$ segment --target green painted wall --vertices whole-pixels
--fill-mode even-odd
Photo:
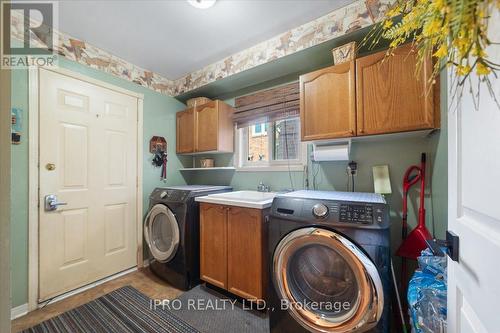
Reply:
[[[21,145],[11,145],[11,252],[11,280],[12,308],[27,302],[28,259],[28,149],[27,136],[28,118],[27,114],[28,110],[28,88],[27,71],[23,70],[13,70],[11,75],[11,92],[12,96],[11,101],[11,106],[23,110],[21,122],[23,127],[22,132]]]
[[[372,142],[353,142],[351,149],[351,159],[357,161],[359,170],[355,180],[357,191],[366,192],[373,192],[373,185],[372,166],[385,164],[389,165],[392,193],[386,197],[391,209],[391,218],[392,224],[391,231],[393,252],[397,249],[401,240],[402,181],[405,170],[411,165],[420,163],[420,154],[426,151],[428,160],[427,193],[426,201],[427,223],[429,230],[435,230],[435,236],[443,238],[447,225],[447,135],[446,112],[446,87],[443,82],[441,88],[443,97],[441,103],[441,130],[434,133],[429,137],[411,137]],[[230,184],[235,190],[248,189],[255,189],[260,181],[270,185],[274,192],[291,188],[291,176],[295,189],[303,189],[305,173],[301,172],[292,172],[290,176],[288,172],[239,172],[217,171],[204,171],[186,175],[186,182],[194,184]],[[313,174],[317,172],[316,181],[320,190],[334,190],[345,191],[347,187],[346,168],[348,162],[331,162],[313,163],[308,159],[309,182],[312,189],[313,179]],[[409,206],[409,223],[410,227],[416,226],[418,203],[418,185],[411,190]],[[230,157],[214,155],[217,165],[228,165],[232,163]],[[258,85],[254,91],[270,88],[273,86]],[[234,106],[234,98],[227,97],[226,102]],[[395,260],[396,269],[398,269],[399,260]],[[432,198],[429,194],[432,188]]]
[[[435,237],[444,239],[446,234],[448,217],[448,144],[447,103],[448,103],[447,96],[448,89],[447,84],[447,74],[446,70],[441,73],[441,78],[440,82],[441,86],[441,127],[439,135],[432,137],[430,144],[431,157],[429,162],[432,170],[431,180],[433,200],[431,210],[432,216],[435,222],[434,227]]]
[[[72,70],[102,81],[136,92],[144,94],[144,106],[143,119],[144,123],[143,158],[143,199],[144,211],[148,207],[148,196],[154,187],[165,185],[181,185],[186,183],[178,170],[181,164],[175,153],[175,113],[186,106],[173,98],[163,95],[130,82],[115,77],[109,74],[60,58],[60,67]],[[23,110],[22,122],[23,128],[21,145],[12,145],[12,188],[11,195],[12,199],[11,218],[11,252],[12,304],[13,308],[27,302],[28,260],[28,72],[24,70],[13,70],[12,75],[12,106]],[[149,138],[154,135],[164,136],[167,140],[169,157],[166,182],[160,181],[160,169],[151,166],[151,155],[149,151]]]
[[[402,178],[407,167],[412,164],[418,164],[420,152],[427,152],[429,162],[428,193],[432,187],[432,201],[429,195],[426,201],[428,227],[435,230],[436,237],[443,237],[447,223],[447,132],[445,107],[442,107],[441,130],[427,138],[408,138],[388,141],[353,143],[351,158],[358,162],[359,171],[356,181],[358,191],[373,191],[372,166],[383,164],[389,165],[393,194],[386,197],[391,207],[393,250],[400,244],[400,234]],[[295,189],[303,188],[305,179],[304,172],[292,172],[290,177],[288,172],[238,172],[216,171],[186,172],[182,174],[177,169],[183,165],[190,166],[191,157],[175,156],[175,113],[185,106],[174,99],[154,92],[132,83],[61,58],[60,66],[127,89],[144,94],[144,172],[143,176],[144,210],[148,203],[147,196],[154,187],[164,185],[159,178],[159,169],[151,167],[151,157],[148,151],[148,140],[153,135],[161,135],[166,137],[169,144],[168,185],[188,184],[230,184],[235,190],[246,189],[255,189],[260,180],[270,185],[276,191],[292,188],[291,177]],[[14,307],[27,302],[27,247],[28,153],[27,137],[28,87],[28,73],[23,70],[15,70],[12,79],[12,106],[23,109],[23,136],[21,145],[13,146],[12,157],[12,175],[13,179],[12,196],[12,302]],[[320,190],[346,190],[346,180],[345,170],[347,162],[331,162],[316,164],[308,160],[308,176],[311,187],[313,180],[313,173],[317,173],[316,181]],[[413,188],[411,195],[409,221],[411,227],[415,225],[418,192]],[[216,161],[220,166],[232,164],[230,155],[216,156]],[[262,84],[246,89],[244,93],[269,88],[278,82]],[[229,104],[234,103],[234,96],[223,96]],[[442,82],[442,95],[446,97],[446,87]],[[443,97],[442,106],[446,105],[446,101]]]

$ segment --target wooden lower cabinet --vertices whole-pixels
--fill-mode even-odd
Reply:
[[[200,208],[200,220],[201,226],[200,230],[201,264],[201,279],[218,287],[225,289],[234,294],[246,299],[255,301],[265,299],[267,263],[266,254],[266,232],[265,223],[268,210],[257,209],[201,203]]]
[[[264,246],[263,242],[264,236],[264,227],[262,211],[258,209],[236,207],[228,210],[228,290],[233,293],[247,299],[263,299],[264,295],[264,286],[263,281],[265,268],[264,265]]]
[[[200,278],[203,280],[220,288],[227,289],[227,207],[219,205],[200,203]]]

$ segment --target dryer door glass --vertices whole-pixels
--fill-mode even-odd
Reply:
[[[275,250],[273,261],[273,279],[275,287],[286,308],[295,319],[303,326],[311,331],[334,332],[345,332],[362,328],[366,329],[375,326],[382,313],[383,307],[383,291],[380,277],[376,268],[368,257],[351,242],[342,236],[329,230],[318,228],[304,228],[293,231],[282,239]]]
[[[175,217],[168,207],[162,204],[158,204],[153,206],[147,216],[144,231],[145,238],[151,252],[151,253],[156,260],[162,262],[168,262],[175,256],[179,243],[179,229],[177,221]]]

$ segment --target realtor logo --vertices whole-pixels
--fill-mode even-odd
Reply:
[[[2,23],[1,30],[2,37],[1,50],[1,62],[2,68],[21,69],[35,66],[52,67],[56,66],[57,58],[56,45],[57,39],[55,35],[55,26],[57,10],[57,2],[49,1],[16,1],[6,2],[2,1],[1,6]]]

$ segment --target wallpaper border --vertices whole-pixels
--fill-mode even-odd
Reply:
[[[135,65],[121,58],[81,40],[72,37],[60,31],[55,31],[56,38],[55,49],[57,54],[75,62],[97,69],[161,93],[174,97],[188,92],[213,82],[292,54],[335,38],[369,26],[382,20],[385,12],[395,0],[359,0],[333,11],[317,19],[285,32],[242,51],[236,53],[175,80],[170,80],[158,74]],[[13,15],[11,22],[11,31],[12,37],[22,40],[23,32],[23,18]],[[43,35],[30,31],[32,44],[43,46],[46,39]]]

